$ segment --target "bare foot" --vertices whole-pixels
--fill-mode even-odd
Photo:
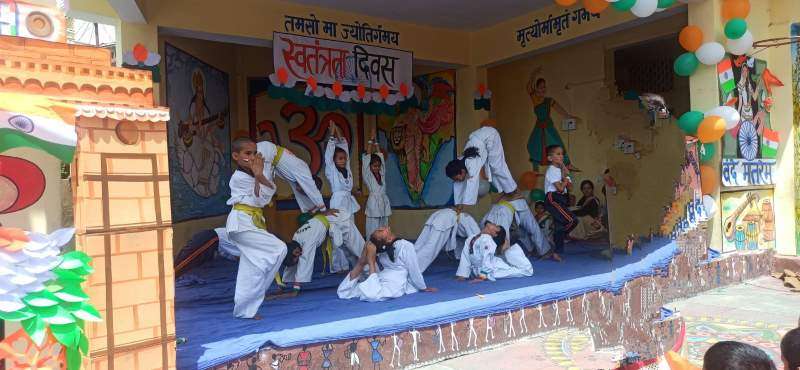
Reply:
[[[560,255],[554,252],[555,253],[551,253],[553,254],[549,256],[549,260],[550,259],[557,262],[562,262],[563,260]]]
[[[250,318],[244,318],[250,320],[254,320],[259,321],[257,320],[262,320],[263,317],[261,315],[257,314],[252,317]]]
[[[299,291],[297,290],[289,290],[285,291],[280,291],[276,293],[272,294],[268,294],[265,298],[265,300],[269,300],[267,301],[273,300],[296,297],[299,293]]]

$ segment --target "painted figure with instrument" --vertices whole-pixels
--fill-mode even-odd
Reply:
[[[178,124],[178,136],[175,146],[182,176],[195,193],[203,197],[209,197],[217,193],[219,183],[220,169],[222,162],[222,146],[214,134],[214,130],[224,128],[227,109],[212,115],[206,102],[205,95],[205,79],[201,70],[195,70],[192,75],[192,88],[194,93],[191,100],[186,118]]]

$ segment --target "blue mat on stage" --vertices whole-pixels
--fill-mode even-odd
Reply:
[[[374,335],[385,335],[415,327],[422,328],[487,314],[511,310],[578,295],[595,290],[619,291],[625,282],[641,276],[646,276],[666,267],[679,250],[673,241],[658,239],[636,251],[632,255],[616,254],[612,262],[593,257],[601,247],[575,243],[567,244],[566,262],[534,261],[534,277],[473,284],[454,281],[455,262],[440,257],[425,273],[427,286],[439,288],[438,293],[417,293],[389,301],[374,303],[337,299],[336,289],[343,276],[333,275],[317,279],[299,297],[265,302],[258,312],[265,318],[259,322],[232,318],[233,296],[237,263],[219,259],[189,272],[192,276],[176,283],[176,335],[188,341],[177,348],[178,367],[184,369],[213,367],[252,353],[265,346],[285,347]]]

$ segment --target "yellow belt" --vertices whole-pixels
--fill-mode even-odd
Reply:
[[[513,205],[506,201],[501,201],[497,203],[503,206],[510,210],[512,213],[513,215],[516,211],[516,210]]]
[[[276,154],[273,159],[272,164],[273,168],[276,167],[283,155],[285,148],[278,146],[277,145],[277,150]]]
[[[251,216],[253,224],[258,228],[266,230],[266,223],[263,214],[263,209],[244,204],[238,203],[234,205],[233,209],[243,212],[250,216]]]

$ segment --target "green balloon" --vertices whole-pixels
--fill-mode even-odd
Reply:
[[[747,29],[747,24],[745,20],[741,18],[733,18],[726,23],[724,30],[725,34],[728,39],[738,39],[742,37],[746,33]]]
[[[529,199],[534,202],[540,201],[544,201],[545,199],[545,192],[541,189],[535,189],[531,190],[529,195]]]
[[[716,149],[716,144],[712,142],[713,143],[698,143],[698,152],[699,158],[701,163],[705,163],[710,161],[713,159]]]
[[[675,0],[658,0],[658,4],[657,7],[663,9],[670,7],[675,3]]]
[[[685,113],[679,118],[678,123],[679,128],[689,135],[695,135],[700,124],[704,118],[704,114],[702,112],[694,111],[690,111]]]
[[[674,65],[674,70],[677,75],[685,77],[691,76],[695,71],[698,67],[699,61],[693,52],[688,52],[681,55],[675,60]]]
[[[620,1],[613,2],[612,1],[611,6],[615,9],[619,11],[628,11],[635,5],[636,1],[637,0],[618,0]]]

